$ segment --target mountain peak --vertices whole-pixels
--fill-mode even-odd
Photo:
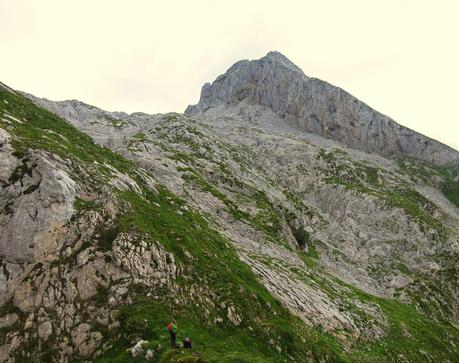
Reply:
[[[212,108],[228,108],[241,104],[259,106],[270,109],[286,122],[300,131],[312,133],[335,140],[351,148],[384,155],[410,156],[437,164],[446,164],[459,161],[459,152],[447,146],[400,125],[393,120],[371,108],[345,91],[322,80],[305,76],[302,70],[281,53],[276,51],[271,51],[258,60],[243,60],[236,63],[211,83],[207,83],[203,86],[199,102],[195,105],[189,105],[185,112],[190,115],[207,113]]]
[[[188,114],[195,114],[205,112],[210,108],[222,105],[226,105],[237,104],[245,99],[249,99],[253,104],[263,104],[262,96],[264,92],[268,90],[275,91],[273,87],[287,86],[301,83],[307,78],[299,67],[278,51],[272,51],[267,53],[264,57],[254,60],[242,60],[235,63],[223,74],[217,77],[213,83],[207,83],[203,86],[198,104],[189,106],[185,112]]]
[[[268,61],[277,63],[282,65],[288,69],[292,71],[297,72],[303,75],[304,75],[303,71],[291,61],[291,60],[281,53],[277,51],[270,51],[263,57],[258,60],[259,61]]]
[[[266,55],[265,57],[275,59],[281,59],[285,60],[290,61],[287,57],[280,52],[278,51],[269,51]]]

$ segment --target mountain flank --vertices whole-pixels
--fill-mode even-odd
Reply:
[[[330,84],[307,76],[281,53],[273,52],[258,60],[237,62],[223,75],[204,87],[199,103],[180,113],[156,114],[109,112],[76,100],[56,102],[22,93],[0,83],[0,362],[258,362],[459,362],[459,169],[457,151],[403,127]],[[176,318],[178,342],[190,336],[194,349],[171,348],[166,325]],[[140,340],[146,341],[135,354],[131,350]]]

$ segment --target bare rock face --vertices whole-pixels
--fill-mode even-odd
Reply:
[[[8,183],[8,179],[12,173],[20,163],[18,159],[13,155],[14,150],[10,143],[11,137],[6,130],[0,129],[0,183],[4,184]]]
[[[178,272],[173,254],[166,252],[163,248],[156,244],[150,242],[142,241],[138,245],[138,236],[126,234],[122,234],[113,242],[112,253],[112,259],[115,265],[130,273],[135,279],[148,285],[162,285],[166,286],[170,281],[174,279]]]
[[[63,226],[68,222],[74,211],[73,204],[76,192],[76,184],[59,164],[64,164],[57,156],[50,157],[39,153],[22,160],[9,178],[10,184],[2,189],[0,193],[1,202],[8,204],[8,212],[0,214],[0,223],[2,227],[2,234],[0,238],[0,254],[9,260],[28,262],[43,259],[60,248],[59,243],[59,233]],[[23,226],[19,232],[17,226]]]
[[[218,77],[212,84],[207,83],[203,86],[199,103],[188,107],[184,113],[191,115],[208,112],[213,108],[223,105],[227,107],[237,105],[242,102],[264,106],[272,110],[290,124],[304,131],[324,136],[342,143],[349,147],[369,152],[374,152],[386,155],[407,155],[438,164],[444,164],[459,161],[459,152],[449,147],[398,124],[388,117],[374,110],[345,91],[322,80],[306,77],[302,71],[284,56],[277,52],[270,52],[263,58],[252,61],[244,60],[236,63],[224,74]]]

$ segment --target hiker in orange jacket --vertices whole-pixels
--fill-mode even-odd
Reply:
[[[177,323],[175,319],[173,319],[168,325],[168,330],[170,334],[171,342],[171,346],[175,348],[176,346],[176,339],[177,327]]]

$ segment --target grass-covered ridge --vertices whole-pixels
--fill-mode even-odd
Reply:
[[[96,162],[100,164],[108,163],[112,166],[120,170],[124,170],[128,168],[128,162],[122,157],[106,148],[95,144],[88,135],[78,130],[68,123],[56,115],[44,109],[34,105],[31,101],[22,96],[14,95],[0,88],[0,95],[1,99],[0,106],[0,126],[15,136],[12,143],[18,156],[22,156],[27,149],[45,150],[54,153],[64,158],[68,158],[77,159],[86,162]]]
[[[459,208],[459,165],[454,166],[438,168],[439,173],[444,177],[444,182],[442,186],[442,191],[446,198],[458,208]]]

